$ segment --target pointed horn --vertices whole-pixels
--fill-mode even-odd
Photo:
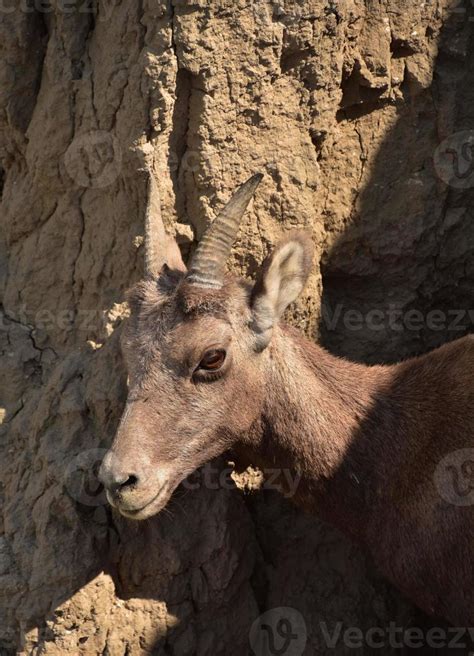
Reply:
[[[145,218],[145,275],[154,277],[158,277],[162,271],[164,265],[167,264],[169,268],[184,271],[187,269],[182,260],[179,248],[174,238],[167,234],[162,219],[159,190],[153,175],[149,172]]]
[[[158,276],[165,262],[165,250],[167,235],[163,224],[161,212],[161,205],[158,187],[152,174],[150,172],[148,178],[147,198],[145,216],[145,274],[151,276]]]
[[[239,188],[214,220],[207,230],[199,243],[191,262],[187,279],[191,284],[205,287],[218,288],[222,286],[225,272],[226,262],[237,235],[242,217],[258,185],[263,177],[263,174],[255,174],[243,184]]]

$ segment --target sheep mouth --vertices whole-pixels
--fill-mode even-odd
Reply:
[[[163,485],[153,497],[149,501],[139,508],[133,508],[121,507],[119,504],[116,508],[120,514],[129,519],[139,520],[147,518],[159,512],[167,503],[171,495],[167,486]]]

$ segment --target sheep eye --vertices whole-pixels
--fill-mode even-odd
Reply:
[[[205,353],[199,364],[197,368],[198,370],[211,371],[216,371],[220,369],[224,362],[226,357],[226,352],[223,350],[219,350],[211,350]]]

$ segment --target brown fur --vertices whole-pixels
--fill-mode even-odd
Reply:
[[[474,622],[474,567],[471,559],[474,536],[473,508],[449,505],[440,497],[434,482],[434,469],[447,453],[471,446],[474,421],[474,339],[468,336],[426,355],[397,365],[368,367],[336,358],[289,327],[279,325],[271,301],[269,269],[279,282],[279,305],[304,283],[310,268],[307,240],[293,236],[277,248],[262,269],[254,291],[244,282],[228,277],[222,289],[211,291],[189,285],[181,273],[166,271],[159,280],[143,280],[129,295],[132,313],[122,341],[130,376],[130,395],[118,432],[101,472],[111,502],[126,516],[140,519],[161,511],[179,482],[203,463],[231,448],[264,469],[277,466],[302,475],[295,500],[365,545],[387,577],[424,610],[444,617],[457,624],[468,625]],[[215,348],[226,349],[227,358],[220,374],[200,381],[193,373],[205,351]],[[289,254],[293,268],[287,268],[286,254],[290,240],[294,247]]]

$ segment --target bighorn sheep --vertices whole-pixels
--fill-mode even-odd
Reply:
[[[198,467],[232,447],[258,466],[288,468],[301,477],[294,499],[366,546],[385,575],[422,609],[466,626],[474,621],[473,507],[449,504],[439,495],[435,482],[436,467],[451,452],[473,445],[474,409],[474,338],[464,337],[423,356],[390,366],[364,366],[335,357],[279,321],[284,311],[304,287],[312,262],[311,238],[303,232],[291,233],[276,247],[260,268],[254,286],[225,272],[226,263],[243,214],[262,177],[256,174],[240,187],[203,236],[187,270],[176,244],[164,231],[153,181],[151,180],[146,226],[146,277],[129,292],[131,315],[123,333],[123,348],[129,372],[129,397],[113,445],[104,458],[100,474],[110,503],[127,518],[142,519],[161,511],[180,482]]]

